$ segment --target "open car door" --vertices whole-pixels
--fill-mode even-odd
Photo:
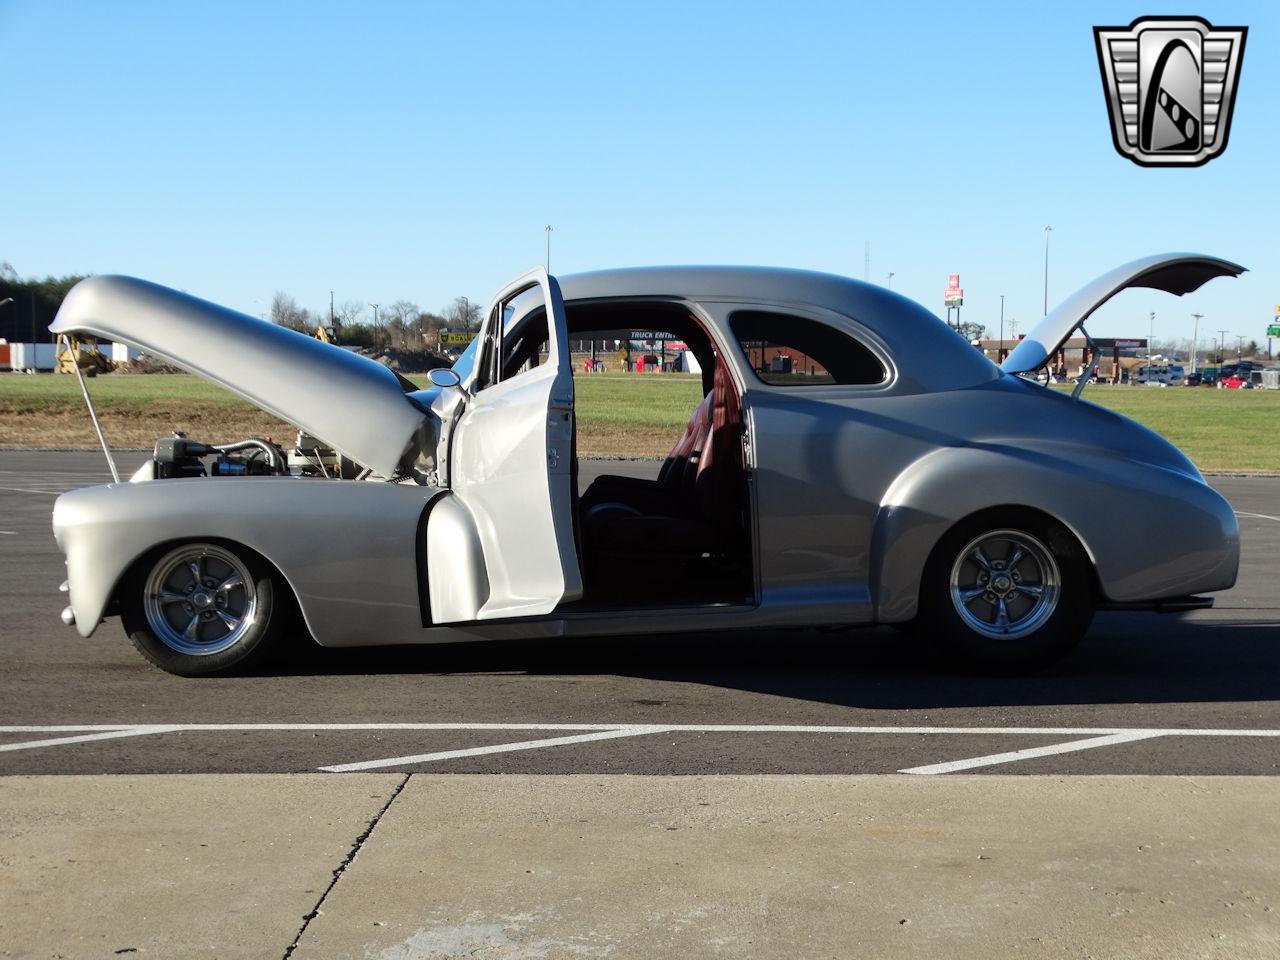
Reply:
[[[488,580],[487,596],[481,597],[474,619],[484,620],[547,614],[564,601],[582,597],[582,581],[577,554],[574,518],[574,393],[564,308],[558,281],[537,267],[512,281],[496,295],[486,314],[474,367],[463,386],[470,395],[454,429],[449,456],[449,484],[473,517]]]

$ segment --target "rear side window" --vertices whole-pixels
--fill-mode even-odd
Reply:
[[[730,325],[747,361],[761,381],[774,386],[795,387],[826,385],[873,385],[883,383],[888,377],[883,364],[866,346],[847,334],[823,323],[797,316],[761,311],[739,311],[730,316]]]

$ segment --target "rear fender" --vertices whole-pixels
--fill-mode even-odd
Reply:
[[[1069,459],[1051,449],[990,445],[936,450],[912,463],[888,489],[878,511],[872,542],[873,596],[879,622],[903,622],[916,616],[921,579],[926,562],[941,538],[960,520],[986,509],[1015,506],[1037,509],[1062,523],[1078,539],[1094,568],[1104,599],[1119,602],[1149,600],[1229,587],[1234,583],[1238,559],[1238,526],[1227,501],[1199,479],[1171,469],[1072,448]]]

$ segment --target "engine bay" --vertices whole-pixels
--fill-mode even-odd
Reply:
[[[131,479],[136,480],[213,477],[286,476],[332,479],[356,479],[362,474],[359,465],[309,434],[299,431],[292,447],[286,448],[268,438],[249,438],[226,443],[207,443],[194,440],[181,431],[157,441],[152,456]]]

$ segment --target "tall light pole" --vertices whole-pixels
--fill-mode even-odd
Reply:
[[[372,303],[371,305],[373,309],[373,325],[376,330],[378,323],[378,309],[380,305],[377,303]]]
[[[1194,320],[1192,344],[1191,372],[1195,374],[1197,367],[1198,339],[1198,323],[1205,315],[1198,313],[1192,314]]]
[[[996,360],[997,364],[1004,360],[1005,344],[1005,293],[1000,293],[1000,343],[996,344]]]
[[[551,266],[551,235],[553,231],[553,227],[549,224],[545,226],[546,238],[546,270],[548,274],[550,274]]]
[[[1047,316],[1048,277],[1049,273],[1049,241],[1052,230],[1052,226],[1046,225],[1044,228],[1045,244],[1044,261],[1044,295],[1043,314]]]
[[[1220,364],[1225,361],[1225,336],[1229,331],[1225,329],[1220,329],[1217,331],[1220,335],[1219,340],[1218,363]]]
[[[1149,312],[1149,329],[1148,350],[1146,374],[1147,376],[1147,382],[1150,382],[1153,373],[1154,361],[1154,328],[1155,312]]]
[[[1237,360],[1241,359],[1242,350],[1242,346],[1245,339],[1244,335],[1236,335],[1237,343]]]
[[[892,290],[892,280],[895,275],[895,272],[888,272],[886,275],[886,285],[888,289]]]

